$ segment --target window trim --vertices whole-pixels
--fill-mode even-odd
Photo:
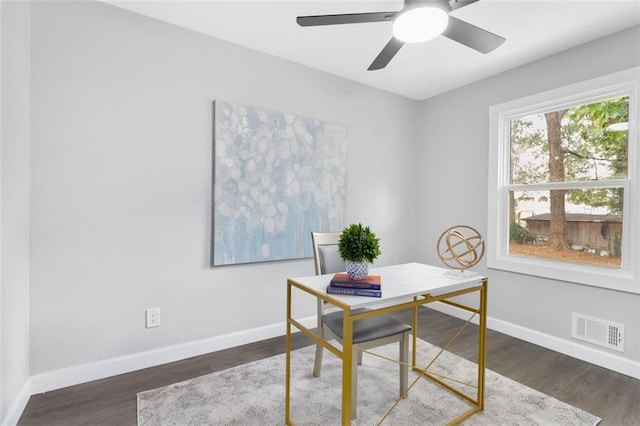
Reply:
[[[640,242],[640,224],[631,218],[640,216],[638,209],[640,199],[638,167],[640,163],[638,144],[638,124],[640,120],[638,107],[640,67],[630,69],[495,105],[489,108],[489,126],[488,239],[495,244],[488,244],[487,259],[488,268],[623,291],[640,294],[640,280],[633,280],[637,275],[638,249]],[[629,96],[628,156],[629,160],[627,179],[518,185],[510,183],[510,120],[554,109],[560,109],[620,96]],[[540,190],[543,185],[545,190],[552,186],[560,188],[622,187],[625,194],[625,202],[623,208],[623,228],[621,269],[611,268],[528,257],[509,255],[508,249],[509,239],[509,210],[508,192],[515,189]]]

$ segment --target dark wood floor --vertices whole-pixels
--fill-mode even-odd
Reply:
[[[185,360],[32,396],[18,424],[23,426],[30,425],[63,426],[84,425],[136,425],[136,393],[141,392],[285,352],[284,337],[278,337]],[[521,383],[603,418],[602,426],[640,425],[640,381],[588,363],[583,362],[500,333],[488,330],[487,339],[487,368]],[[461,325],[462,321],[430,309],[423,309],[421,313],[418,334],[421,338],[439,346],[445,345],[455,330]],[[473,361],[476,357],[474,346],[477,336],[475,326],[470,325],[448,350]],[[294,349],[311,344],[309,339],[297,333],[293,340]],[[410,312],[401,312],[397,315],[408,322],[411,317]]]

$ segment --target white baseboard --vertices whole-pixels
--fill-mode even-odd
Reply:
[[[38,374],[31,377],[12,406],[2,426],[11,426],[17,422],[31,395],[134,371],[209,353],[269,338],[285,335],[285,323],[277,324],[152,350],[92,363],[80,365]],[[488,316],[487,323],[488,328],[591,363],[636,378],[640,379],[640,363],[622,357],[549,335]],[[469,312],[451,306],[435,302],[428,307],[459,318],[468,319]],[[312,316],[299,321],[307,327],[312,328],[316,326],[316,317]]]
[[[32,393],[31,390],[31,380],[29,377],[24,384],[18,395],[9,408],[4,419],[1,423],[2,426],[15,426],[18,422],[27,404]]]
[[[86,364],[61,369],[35,375],[31,377],[31,394],[36,394],[134,371],[209,353],[274,337],[283,336],[286,332],[285,322],[215,337],[176,345]],[[307,327],[312,328],[316,327],[316,317],[312,316],[298,321]]]
[[[640,363],[626,358],[575,342],[566,340],[495,318],[487,317],[487,328],[552,350],[608,369],[640,380]],[[470,317],[469,312],[453,306],[441,303],[429,304],[429,308],[466,320]],[[473,322],[478,324],[477,317]]]

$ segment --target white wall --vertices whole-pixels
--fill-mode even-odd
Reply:
[[[0,6],[1,74],[2,103],[1,107],[0,168],[0,323],[0,423],[5,419],[16,419],[22,406],[30,395],[28,385],[30,373],[29,366],[29,187],[30,79],[30,60],[29,49],[30,27],[30,4],[25,2],[1,2]]]
[[[285,322],[285,278],[313,274],[311,259],[261,264],[209,268],[212,138],[212,100],[223,99],[348,125],[348,188],[347,221],[368,223],[380,235],[383,253],[378,265],[412,260],[416,210],[388,206],[411,206],[415,202],[417,186],[415,182],[418,103],[106,5],[93,3],[36,2],[32,6],[31,289],[31,373],[36,375],[63,368]],[[144,329],[144,310],[150,307],[161,307],[162,326],[155,329]],[[311,303],[305,313],[313,314]]]
[[[486,235],[487,225],[487,197],[489,129],[488,107],[492,105],[640,65],[640,27],[635,27],[430,99],[421,104],[422,173],[420,180],[426,184],[422,207],[424,221],[420,222],[420,234],[427,237],[421,252],[421,261],[438,262],[434,247],[440,232],[449,226],[460,223],[472,225]],[[638,368],[640,360],[640,296],[598,288],[487,269],[484,261],[478,268],[490,277],[489,304],[489,316],[500,322],[512,325],[514,329],[525,327],[531,335],[538,333],[563,340],[554,342],[559,347],[574,346],[570,337],[572,311],[624,323],[626,339],[624,354],[579,343],[583,349],[572,347],[573,351],[597,351],[633,361],[631,368]],[[634,197],[640,197],[640,188],[635,188]]]

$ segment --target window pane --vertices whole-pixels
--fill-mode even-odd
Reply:
[[[620,97],[564,109],[529,115],[521,118],[510,120],[510,152],[511,184],[521,184],[618,179],[627,178],[628,158],[628,143],[629,97]]]
[[[621,267],[623,188],[605,189],[589,189],[530,191],[510,191],[510,234],[509,254],[530,257],[617,268]]]

